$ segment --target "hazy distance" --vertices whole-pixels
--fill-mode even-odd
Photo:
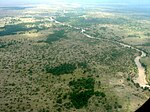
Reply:
[[[139,0],[0,0],[0,6],[4,7],[13,6],[23,5],[34,4],[47,4],[54,3],[58,2],[57,3],[61,2],[66,3],[109,3],[111,4],[116,3],[123,4],[132,5],[130,4],[134,5],[139,4],[137,5],[144,4],[150,4],[150,1],[148,0],[141,0],[143,1]]]

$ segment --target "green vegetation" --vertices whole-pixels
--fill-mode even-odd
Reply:
[[[105,93],[101,92],[94,92],[94,88],[95,80],[92,78],[83,78],[75,80],[69,82],[69,86],[71,87],[72,91],[70,94],[70,99],[75,108],[79,109],[84,107],[87,106],[88,106],[88,102],[89,98],[90,98],[95,94],[97,96],[102,97],[100,96],[104,97],[106,96]]]
[[[54,75],[60,75],[73,73],[73,72],[76,68],[77,67],[73,64],[69,64],[65,63],[66,64],[61,64],[61,65],[53,68],[49,68],[49,66],[46,66],[46,72],[48,73],[52,73]]]
[[[88,67],[87,62],[80,62],[79,64],[78,62],[78,67],[80,67],[84,69],[88,69]]]
[[[58,15],[57,20],[57,21],[62,22],[67,22],[71,19],[68,17],[59,17]]]
[[[0,112],[32,111],[39,112],[74,112],[72,111],[81,112],[126,112],[135,111],[139,106],[145,102],[150,95],[148,88],[142,89],[138,83],[134,83],[134,80],[137,76],[137,68],[134,61],[135,57],[139,55],[139,52],[130,48],[121,46],[118,42],[126,43],[147,52],[147,57],[141,59],[142,64],[146,69],[147,80],[150,81],[150,52],[149,41],[150,22],[141,17],[137,18],[123,12],[118,13],[113,10],[112,6],[107,7],[91,6],[92,7],[87,6],[83,8],[70,5],[69,7],[63,7],[63,12],[60,8],[60,5],[51,6],[50,9],[45,7],[41,9],[31,7],[28,11],[24,9],[12,12],[7,9],[7,13],[2,13],[0,20],[0,80]],[[82,30],[69,27],[67,25],[71,25],[85,29],[87,34],[88,34],[97,38],[88,38],[80,31]],[[65,25],[54,22],[49,18],[53,16],[57,20],[64,23]]]
[[[81,78],[83,79],[77,79],[79,80],[75,81],[76,80],[69,82],[69,86],[71,86],[72,87],[73,91],[77,91],[78,92],[81,90],[87,89],[94,90],[94,84],[95,82],[93,78],[87,78],[89,79]]]
[[[146,33],[145,35],[149,37],[150,37],[150,33]]]
[[[0,48],[5,48],[18,43],[17,41],[13,41],[9,42],[0,42]]]
[[[143,44],[141,45],[143,46],[150,46],[150,43],[148,42]]]
[[[6,30],[0,31],[0,36],[13,35],[17,34],[17,33],[26,31],[30,31],[34,29],[36,30],[40,30],[42,28],[34,27],[28,28],[24,25],[27,25],[23,23],[15,25],[7,25],[3,28]]]
[[[81,79],[77,79],[79,80],[75,81],[76,80],[69,82],[69,86],[71,87],[73,92],[71,93],[70,94],[70,99],[72,103],[75,107],[76,108],[78,109],[84,107],[85,105],[86,107],[88,103],[88,99],[92,96],[94,95],[94,83],[95,83],[94,79],[90,78],[87,79],[83,78]]]
[[[77,25],[80,26],[89,27],[92,23],[92,25],[99,24],[103,24],[101,25],[106,24],[113,24],[122,25],[126,23],[127,22],[129,21],[123,18],[91,18],[87,19],[83,18],[77,18],[70,24],[77,26]]]
[[[11,35],[17,34],[17,32],[22,31],[27,31],[28,30],[28,31],[32,29],[28,29],[26,27],[21,24],[19,25],[7,25],[4,27],[5,29],[6,30],[0,31],[0,36]]]
[[[84,91],[78,92],[79,93],[73,92],[74,93],[70,94],[70,97],[72,104],[76,107],[74,108],[79,109],[85,106],[87,106],[88,100],[90,97],[94,95],[94,92],[92,90],[88,90],[86,91],[82,92]]]
[[[65,31],[63,30],[58,30],[60,31],[55,31],[54,34],[50,34],[47,38],[45,42],[51,44],[53,42],[60,40],[62,38],[64,38]]]

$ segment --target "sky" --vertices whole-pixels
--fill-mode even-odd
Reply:
[[[98,3],[96,2],[103,3],[119,3],[134,4],[150,4],[150,0],[0,0],[0,6],[7,6],[5,7],[10,6],[24,5],[27,4],[46,4],[54,2],[63,2],[78,3],[80,2],[85,3]]]

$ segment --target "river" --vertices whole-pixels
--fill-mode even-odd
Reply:
[[[106,40],[114,42],[119,44],[124,47],[127,47],[135,50],[142,53],[140,54],[142,55],[137,56],[134,60],[135,63],[138,69],[138,77],[133,80],[135,82],[133,83],[138,83],[140,87],[144,88],[146,87],[150,89],[150,85],[148,85],[148,83],[146,79],[146,74],[145,70],[146,71],[144,67],[142,65],[140,61],[143,57],[146,57],[146,53],[144,51],[132,46],[118,41],[108,39],[104,39],[102,40]],[[52,17],[50,17],[50,21],[52,21],[58,24],[59,24],[70,27],[71,28],[78,29],[76,30],[81,30],[81,33],[87,37],[92,39],[96,39],[100,40],[100,38],[97,38],[90,35],[86,33],[85,34],[86,30],[81,28],[76,27],[66,24],[60,22],[56,20]]]

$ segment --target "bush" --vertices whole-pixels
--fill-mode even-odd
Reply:
[[[99,96],[104,97],[106,96],[104,92],[102,92],[96,91],[95,94],[95,96]]]

